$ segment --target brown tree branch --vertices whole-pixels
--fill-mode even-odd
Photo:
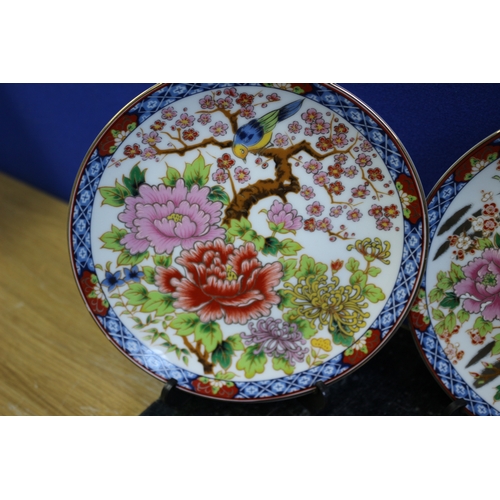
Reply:
[[[327,153],[323,154],[318,153],[307,141],[304,140],[285,149],[272,147],[264,149],[260,154],[265,157],[274,161],[276,166],[274,179],[262,179],[240,190],[237,196],[233,198],[226,209],[223,224],[230,225],[230,220],[235,219],[239,220],[243,217],[247,218],[250,212],[251,208],[261,200],[271,196],[279,196],[285,204],[287,201],[286,194],[293,193],[298,193],[301,188],[298,178],[293,174],[290,162],[291,158],[299,152],[305,152],[319,161],[324,159],[331,155],[331,151]]]
[[[186,337],[187,336],[183,336],[183,341],[188,350],[194,354],[195,354],[198,360],[203,367],[204,373],[208,375],[209,374],[213,374],[214,363],[208,362],[208,353],[202,354],[200,348],[202,343],[198,342],[195,348]]]
[[[180,149],[173,148],[167,149],[161,149],[156,146],[154,148],[158,155],[169,154],[177,154],[180,156],[184,156],[188,152],[205,146],[212,145],[219,147],[221,149],[225,149],[231,147],[234,141],[230,140],[221,142],[214,137],[209,137],[198,143],[189,144],[184,147]]]

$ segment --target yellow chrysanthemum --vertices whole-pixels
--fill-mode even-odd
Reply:
[[[286,282],[285,287],[290,289],[289,294],[292,302],[296,307],[295,311],[299,315],[306,318],[313,325],[317,319],[321,330],[326,325],[331,332],[339,330],[344,334],[351,337],[362,328],[366,326],[365,319],[370,316],[362,310],[368,307],[367,303],[363,302],[364,298],[358,285],[339,286],[339,279],[334,276],[331,283],[327,284],[327,276],[308,276],[294,286]]]
[[[362,254],[367,261],[371,262],[377,259],[386,265],[390,263],[389,258],[391,254],[389,250],[390,250],[390,242],[386,241],[384,243],[378,238],[374,238],[372,241],[370,238],[366,238],[363,240],[357,240],[354,245],[350,245],[346,248],[351,251],[354,247],[360,254]]]

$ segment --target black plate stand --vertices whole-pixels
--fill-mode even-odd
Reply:
[[[239,403],[208,399],[195,396],[178,389],[176,379],[170,379],[163,387],[159,398],[144,411],[141,416],[197,415],[265,415],[269,416],[290,415],[302,416],[317,415],[325,406],[328,398],[327,387],[322,381],[318,382],[314,391],[302,397],[265,403]]]

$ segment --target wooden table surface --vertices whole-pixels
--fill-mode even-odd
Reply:
[[[68,205],[63,202],[12,178],[0,173],[0,305],[0,415],[137,415],[158,398],[163,384],[133,364],[108,341],[89,314],[79,293],[70,264],[67,233]]]

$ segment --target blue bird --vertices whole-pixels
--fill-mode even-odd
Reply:
[[[297,112],[301,107],[303,99],[290,103],[259,118],[252,120],[238,129],[234,137],[232,150],[235,156],[242,159],[246,164],[246,156],[250,153],[256,154],[270,144],[273,131],[278,123],[285,120]]]

